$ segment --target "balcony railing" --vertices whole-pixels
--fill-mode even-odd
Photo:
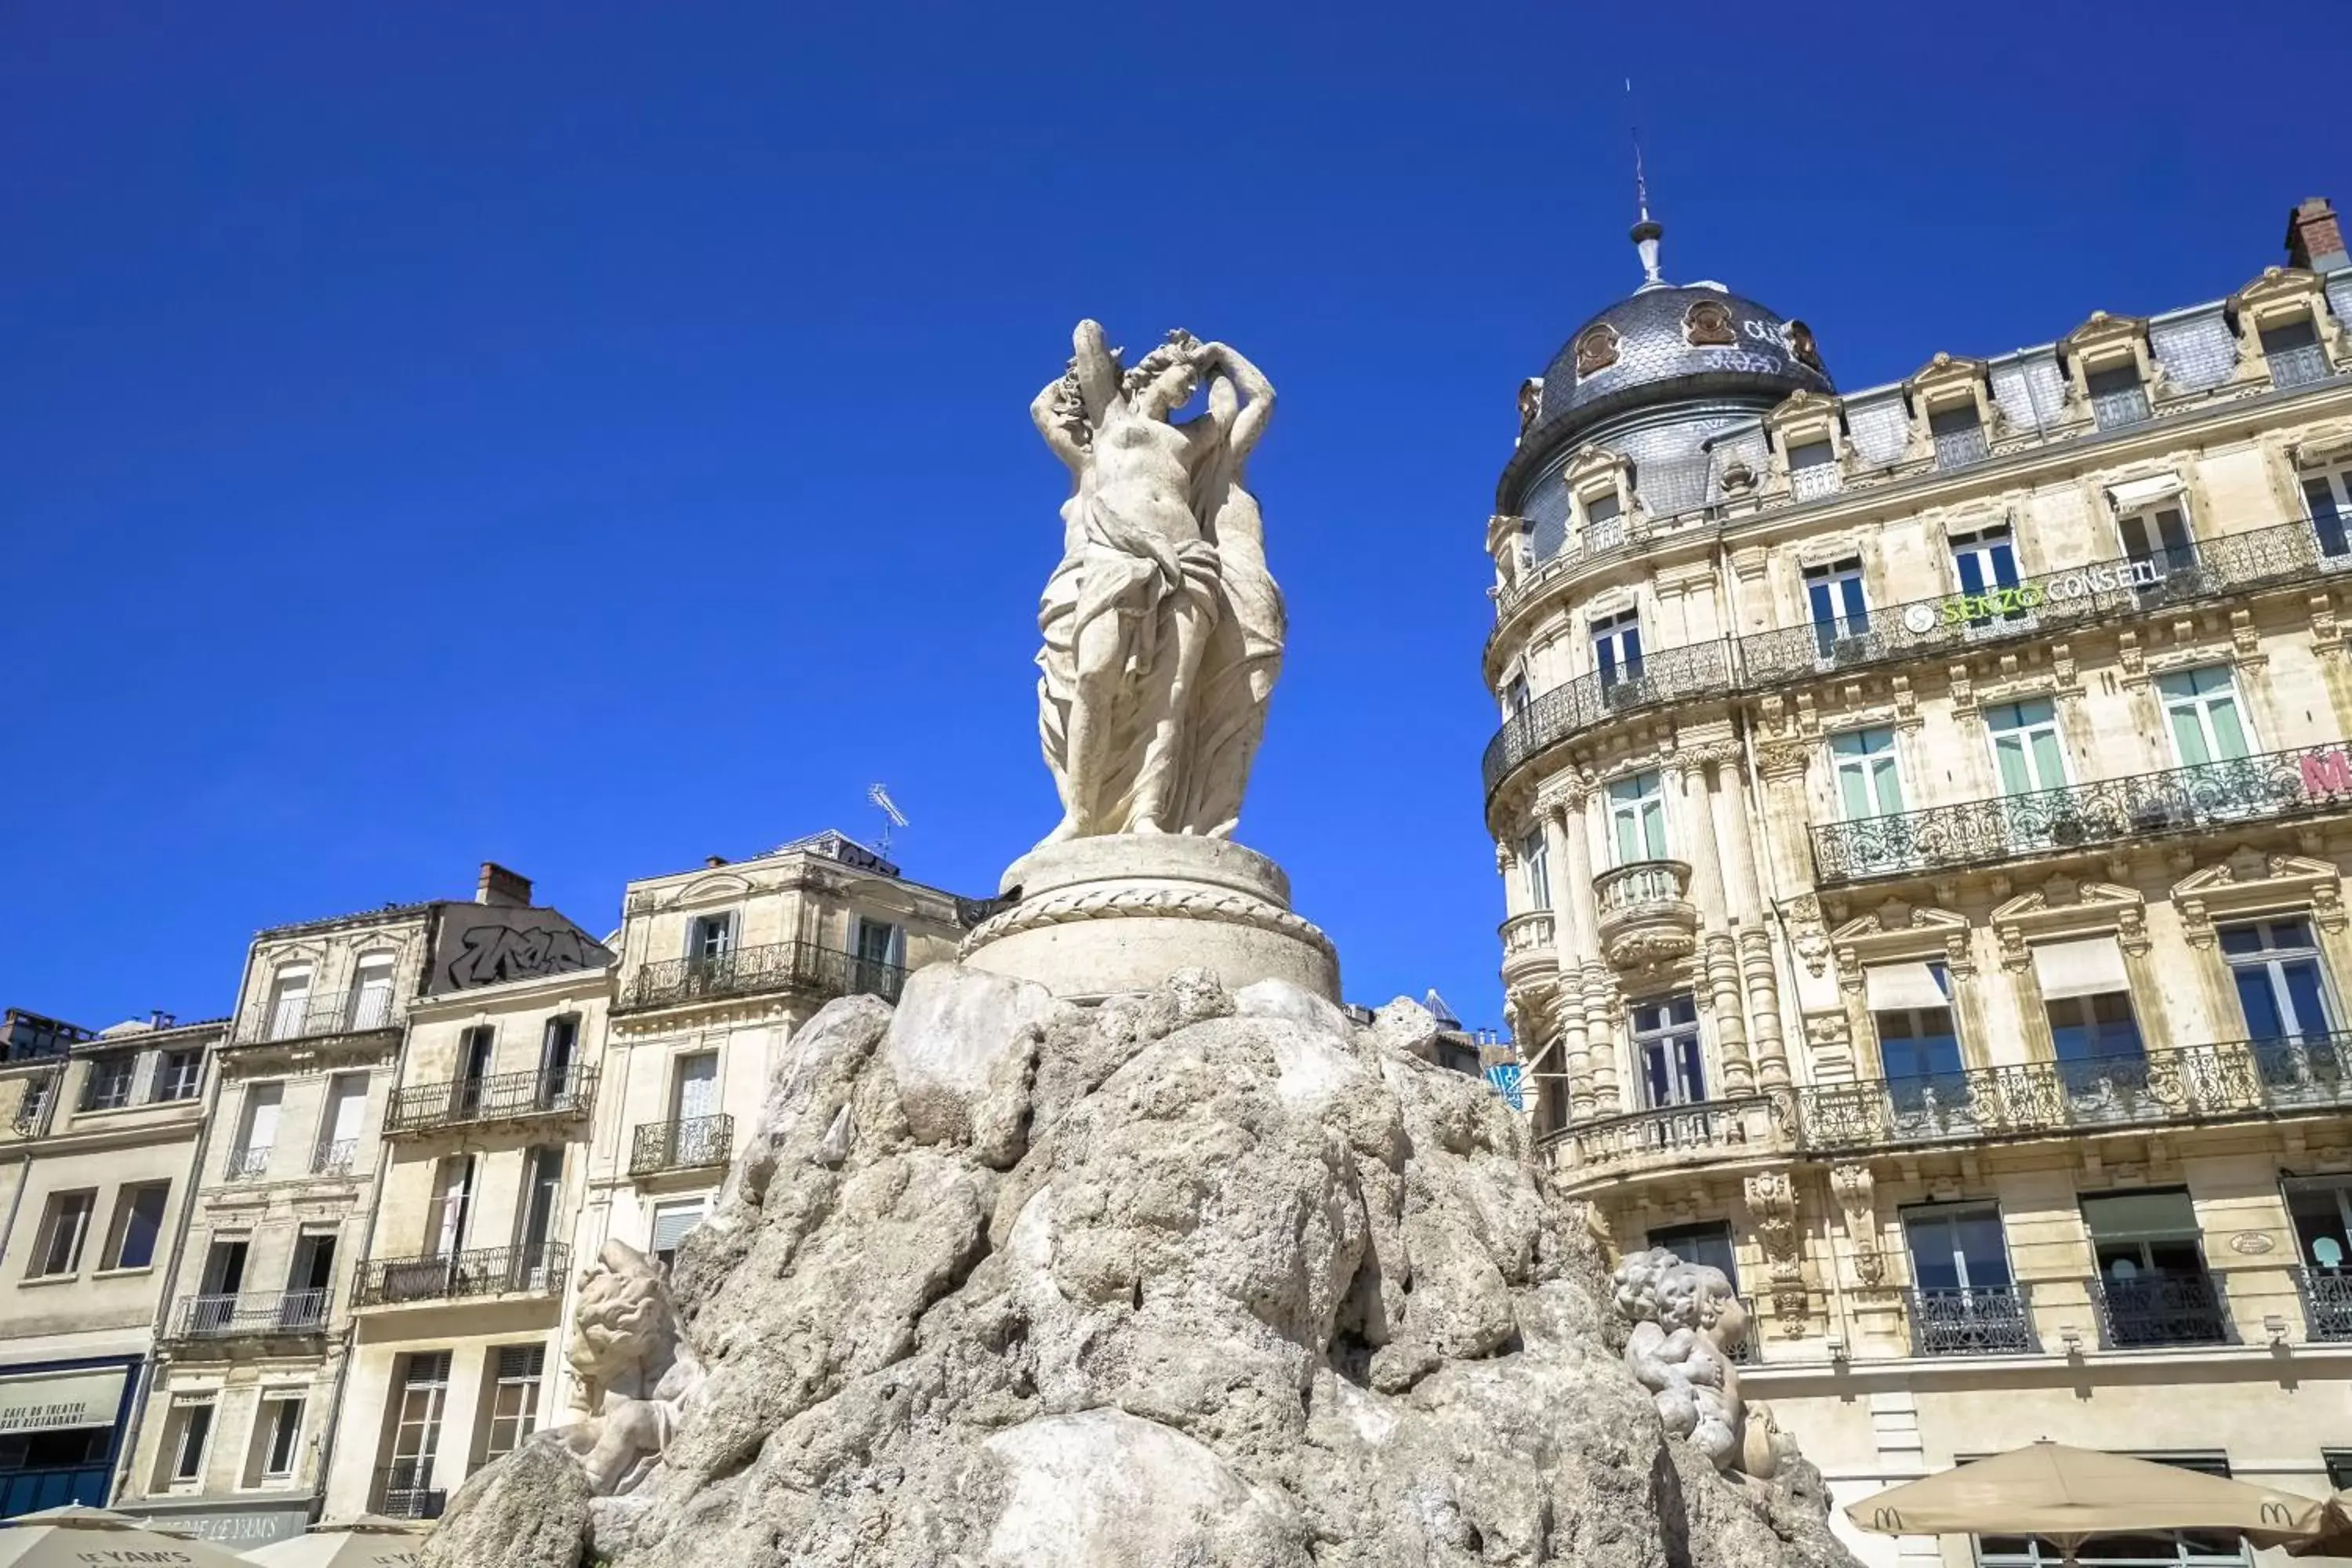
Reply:
[[[225,1159],[224,1178],[230,1181],[257,1179],[267,1174],[273,1150],[268,1146],[229,1150]]]
[[[2099,1316],[2104,1347],[2116,1350],[2229,1342],[2232,1330],[2219,1278],[2200,1271],[2193,1274],[2141,1273],[2126,1279],[2105,1274],[2095,1277],[2089,1289]]]
[[[586,1114],[593,1105],[597,1069],[577,1066],[555,1071],[526,1071],[413,1086],[394,1091],[383,1131],[389,1136],[486,1123],[537,1118],[570,1118]]]
[[[1729,644],[1716,641],[1643,654],[1632,670],[1621,669],[1605,679],[1599,671],[1570,681],[1538,696],[1501,728],[1486,750],[1482,767],[1488,795],[1524,761],[1604,720],[1676,702],[1728,692],[1735,685]]]
[[[2332,374],[2324,349],[2316,343],[2265,352],[2264,357],[2273,387],[2282,390],[2311,384],[2327,379]]]
[[[399,1460],[375,1469],[372,1511],[387,1518],[405,1520],[436,1520],[442,1516],[446,1504],[446,1491],[429,1487],[432,1464],[430,1458]]]
[[[639,1125],[634,1131],[629,1173],[635,1178],[669,1172],[724,1165],[732,1158],[733,1117],[724,1114]]]
[[[2102,431],[2122,427],[2144,422],[2150,418],[2150,406],[2145,387],[2133,386],[2111,392],[2093,395],[2090,400],[2095,427]]]
[[[675,959],[646,963],[630,979],[618,1006],[625,1010],[793,990],[824,995],[874,994],[896,1003],[907,973],[902,966],[801,941],[736,949],[715,956]]]
[[[566,1245],[551,1243],[533,1247],[503,1247],[447,1254],[372,1260],[364,1264],[352,1304],[357,1308],[450,1300],[517,1294],[560,1296],[564,1289],[570,1249]]]
[[[237,1046],[374,1031],[397,1027],[401,1016],[389,987],[371,986],[323,997],[289,996],[264,1002],[248,1010],[241,1019],[230,1043]]]
[[[359,1141],[355,1138],[320,1143],[315,1147],[311,1165],[311,1173],[329,1175],[347,1174],[353,1169]]]
[[[1990,864],[2038,854],[2073,852],[2173,834],[2341,810],[2352,805],[2352,757],[2342,742],[2333,742],[2035,792],[1956,803],[1885,816],[1819,825],[1811,833],[1817,883],[1826,888],[1860,880]]]
[[[1644,655],[1640,675],[1619,682],[1631,688],[1605,703],[1591,674],[1544,692],[1502,725],[1486,748],[1482,773],[1488,796],[1528,759],[1622,712],[1640,711],[1653,702],[1769,689],[1806,677],[1927,658],[2109,619],[2134,616],[2352,570],[2341,529],[2319,529],[2308,520],[2200,540],[2187,546],[2108,559],[2029,578],[1978,595],[1958,594],[1872,608],[1827,622],[1808,623],[1740,637],[1729,643],[1696,644]]]
[[[1986,460],[1990,455],[1990,442],[1981,426],[1972,425],[1963,428],[1936,433],[1932,437],[1936,468],[1940,470],[1956,469]]]
[[[2298,1292],[2303,1301],[2307,1339],[2315,1342],[2352,1342],[2352,1270],[2305,1266],[2294,1269]]]
[[[1675,1163],[1685,1155],[1761,1153],[1788,1146],[1795,1131],[1793,1106],[1784,1095],[1759,1095],[1648,1110],[1577,1123],[1545,1137],[1546,1143],[1566,1146],[1579,1169],[1664,1160]]]
[[[173,1332],[180,1340],[219,1340],[248,1337],[308,1336],[324,1333],[331,1292],[322,1289],[257,1294],[199,1295],[183,1298],[175,1304]]]
[[[1915,1356],[2031,1353],[2037,1347],[2023,1300],[2012,1288],[1913,1289],[1905,1292]]]
[[[1792,499],[1799,501],[1812,500],[1838,492],[1842,487],[1842,474],[1835,462],[1819,462],[1791,468],[1790,476]]]

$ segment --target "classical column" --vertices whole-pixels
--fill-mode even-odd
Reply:
[[[1749,1059],[1737,957],[1728,926],[1726,897],[1707,775],[1714,753],[1700,748],[1673,766],[1675,843],[1687,858],[1691,868],[1689,898],[1697,912],[1699,925],[1696,980],[1713,1016],[1726,1094],[1745,1095],[1754,1091],[1755,1075]]]
[[[1582,995],[1587,1039],[1591,1115],[1596,1118],[1616,1115],[1627,1109],[1618,1086],[1618,1037],[1615,1025],[1617,984],[1614,976],[1605,964],[1596,960],[1586,963],[1582,974]]]
[[[1788,1089],[1791,1079],[1782,1031],[1773,950],[1759,896],[1753,907],[1753,919],[1743,910],[1738,943],[1760,1085],[1767,1089]],[[1757,813],[1768,818],[1767,846],[1777,846],[1786,836],[1770,833],[1770,820],[1792,824],[1801,835],[1807,820],[1802,784],[1812,747],[1801,742],[1784,742],[1759,746],[1759,763],[1764,778],[1763,797]],[[1737,859],[1753,877],[1758,864],[1745,799],[1727,799],[1731,837]],[[1796,886],[1783,875],[1775,885]]]
[[[1566,1075],[1570,1121],[1583,1120],[1590,1114],[1591,1094],[1587,1035],[1582,1003],[1580,943],[1589,939],[1590,928],[1578,913],[1580,887],[1587,902],[1591,897],[1587,865],[1589,850],[1583,840],[1580,797],[1555,797],[1538,805],[1551,864],[1559,875],[1553,888],[1555,960],[1558,976],[1555,1012],[1559,1037],[1559,1070]]]

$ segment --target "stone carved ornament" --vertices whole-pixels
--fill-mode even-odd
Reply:
[[[1042,748],[1065,812],[1046,843],[1096,835],[1181,833],[1229,837],[1234,826],[1286,640],[1285,604],[1265,563],[1259,506],[1244,484],[1245,464],[1272,412],[1275,390],[1255,366],[1224,343],[1203,343],[1181,330],[1128,368],[1094,321],[1077,325],[1069,370],[1032,402],[1033,423],[1072,475],[1071,494],[1063,506],[1064,554],[1042,595],[1039,701]],[[1193,419],[1173,419],[1205,383],[1205,411]]]
[[[1652,1394],[1666,1430],[1699,1449],[1719,1472],[1768,1481],[1795,1452],[1793,1441],[1780,1432],[1766,1405],[1748,1406],[1741,1396],[1735,1357],[1748,1332],[1748,1311],[1721,1269],[1683,1262],[1668,1249],[1654,1247],[1626,1256],[1612,1274],[1614,1308],[1633,1326],[1624,1354],[1629,1370]]]
[[[629,1495],[645,1486],[660,1459],[683,1404],[702,1381],[702,1369],[685,1342],[661,1273],[643,1253],[617,1240],[606,1242],[594,1264],[582,1272],[572,1342],[566,1357],[580,1380],[585,1418],[542,1435],[580,1458],[594,1496]]]

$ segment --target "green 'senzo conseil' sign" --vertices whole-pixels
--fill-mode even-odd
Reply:
[[[1958,595],[1939,602],[1914,603],[1905,613],[1906,626],[1916,634],[2030,612],[2046,605],[2062,604],[2106,593],[2138,589],[2160,582],[2166,574],[2158,561],[2151,558],[2096,564],[2027,584],[1992,588],[1981,593]]]

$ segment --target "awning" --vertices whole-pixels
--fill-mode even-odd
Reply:
[[[0,1378],[0,1434],[113,1426],[120,1411],[128,1369],[119,1367]]]
[[[1874,1012],[1944,1008],[1950,1005],[1942,965],[1923,961],[1868,965],[1864,970],[1868,1007]]]
[[[2040,944],[2032,949],[2040,988],[2045,1000],[2129,990],[2123,956],[2114,936],[2103,935]]]
[[[2118,514],[2127,514],[2179,493],[2183,488],[2183,482],[2177,472],[2106,487],[2111,501]]]

